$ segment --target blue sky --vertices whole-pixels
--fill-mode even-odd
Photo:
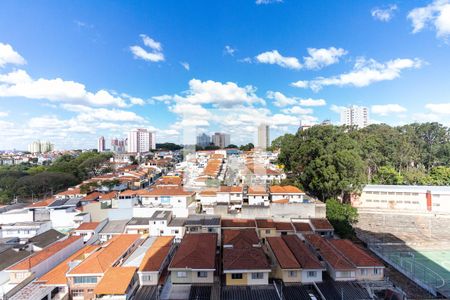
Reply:
[[[301,119],[305,123],[316,123],[328,119],[338,124],[340,108],[353,104],[369,106],[371,121],[397,125],[414,122],[439,121],[450,126],[450,47],[448,40],[450,33],[450,0],[402,1],[298,1],[291,0],[173,1],[11,1],[0,1],[0,149],[25,149],[27,144],[36,139],[52,140],[58,149],[95,147],[97,136],[124,137],[130,128],[141,127],[156,130],[158,141],[191,142],[197,133],[220,131],[231,133],[231,143],[239,144],[254,141],[256,126],[263,121],[271,125],[271,139],[287,132],[295,132]]]

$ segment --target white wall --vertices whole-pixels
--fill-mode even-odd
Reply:
[[[30,222],[34,221],[33,218],[33,211],[28,210],[24,209],[18,209],[16,210],[11,210],[11,211],[0,214],[0,224],[7,224],[19,222]]]

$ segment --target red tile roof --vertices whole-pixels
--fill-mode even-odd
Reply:
[[[170,236],[162,236],[156,238],[156,239],[151,246],[147,251],[139,267],[139,271],[149,272],[152,271],[159,271],[171,248],[173,243],[174,237]]]
[[[309,223],[305,222],[292,222],[293,227],[294,227],[297,232],[311,232],[313,231]]]
[[[384,267],[383,263],[372,255],[367,251],[356,245],[350,241],[345,239],[334,239],[329,242],[351,262],[358,267]]]
[[[253,245],[259,244],[259,239],[255,229],[248,228],[246,229],[229,229],[223,230],[223,245],[233,245],[234,248],[244,248],[253,247]]]
[[[181,177],[177,176],[164,176],[160,178],[156,181],[157,186],[158,185],[181,185],[183,180],[182,179]]]
[[[271,219],[255,219],[256,223],[258,228],[268,228],[266,229],[272,228],[276,228],[274,221]]]
[[[159,186],[149,190],[140,190],[139,194],[143,196],[191,196],[196,193],[192,191],[188,191],[181,187],[177,186],[171,187],[173,186]]]
[[[185,234],[175,255],[170,264],[169,269],[185,268],[198,269],[215,269],[215,264],[217,240],[217,234],[213,233],[200,233],[196,234]]]
[[[68,190],[61,192],[56,195],[60,196],[64,196],[67,195],[67,196],[71,195],[75,195],[84,194],[86,193],[81,193],[80,188],[69,188]]]
[[[138,243],[141,236],[138,234],[121,234],[114,237],[105,244],[103,244],[101,249],[91,255],[87,258],[81,263],[68,272],[68,274],[95,274],[104,273],[107,269],[111,268],[114,263],[116,263],[127,250],[133,246],[131,245]]]
[[[250,228],[254,228],[256,227],[256,223],[254,219],[222,219],[221,222],[221,227],[236,228],[246,228],[244,227]]]
[[[99,198],[101,194],[102,193],[97,192],[93,192],[85,196],[82,200],[85,201],[93,201],[99,199]]]
[[[289,222],[274,222],[275,224],[276,230],[285,231],[294,231],[294,229],[291,223]]]
[[[297,261],[295,257],[284,241],[281,237],[267,237],[268,243],[277,261],[281,268],[286,269],[300,269],[300,265]]]
[[[113,199],[117,197],[117,192],[113,191],[105,194],[100,195],[99,199],[102,200],[109,200]]]
[[[91,231],[96,229],[99,226],[100,222],[83,222],[85,223],[81,223],[78,228],[75,229],[75,231],[82,230],[87,230]]]
[[[283,194],[281,195],[288,194],[304,194],[304,192],[298,188],[290,185],[286,186],[275,185],[270,187],[270,193],[273,194]]]
[[[202,196],[216,196],[217,194],[217,192],[213,190],[204,190],[200,192],[199,195]]]
[[[333,226],[330,223],[326,218],[311,218],[310,221],[315,230],[328,230],[326,231],[334,230]]]
[[[29,270],[37,265],[44,262],[52,256],[68,246],[81,239],[83,237],[75,236],[71,236],[66,239],[56,242],[40,251],[39,251],[10,267],[6,270],[16,271],[23,270]]]
[[[133,267],[112,267],[106,271],[104,275],[96,287],[95,286],[94,293],[97,295],[123,295],[127,293],[128,286],[129,286],[135,275],[137,268]]]
[[[47,199],[46,199],[39,201],[27,206],[27,208],[41,208],[49,206],[51,204],[57,200],[53,198],[49,198]]]
[[[262,248],[258,247],[251,248],[223,248],[223,271],[232,270],[270,270],[270,264]]]
[[[219,192],[224,193],[243,193],[243,187],[241,186],[220,186]]]
[[[268,192],[267,192],[265,187],[263,186],[250,186],[248,189],[248,195],[268,195]]]
[[[119,196],[133,196],[137,195],[137,191],[135,190],[125,190],[121,192],[120,192]]]
[[[323,269],[323,268],[320,262],[317,258],[305,244],[295,235],[287,235],[282,237],[283,241],[285,242],[287,246],[293,254],[302,269]]]
[[[348,260],[338,251],[333,247],[329,241],[316,234],[305,234],[305,240],[309,243],[315,247],[325,261],[335,269],[338,270],[354,270],[355,266]]]

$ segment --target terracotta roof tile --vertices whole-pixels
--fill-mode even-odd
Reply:
[[[304,194],[304,192],[298,188],[290,185],[286,186],[275,185],[270,187],[270,192],[273,194]]]
[[[270,270],[270,265],[268,260],[262,248],[258,247],[251,248],[223,248],[223,270],[257,270],[266,269]]]
[[[265,187],[263,186],[250,186],[248,189],[248,195],[268,195],[268,192],[267,192]]]
[[[275,226],[275,222],[271,219],[255,219],[256,223],[258,228],[276,228]]]
[[[292,222],[274,222],[276,229],[276,230],[283,231],[294,231],[294,229],[291,223]]]
[[[325,261],[335,269],[340,270],[354,270],[355,266],[349,261],[339,252],[331,245],[329,241],[323,238],[317,234],[308,234],[304,236],[306,241],[315,247]]]
[[[281,268],[286,269],[300,269],[300,264],[299,264],[289,248],[281,237],[267,237],[268,243],[277,261]]]
[[[93,201],[99,199],[99,198],[101,194],[102,193],[97,192],[93,192],[85,196],[82,200],[85,201]]]
[[[222,219],[221,222],[221,227],[235,228],[246,228],[244,227],[250,228],[254,228],[256,227],[256,223],[255,220],[251,219]]]
[[[140,195],[145,196],[191,196],[196,193],[192,191],[188,191],[183,188],[178,186],[174,187],[168,186],[159,186],[149,190],[142,190],[140,191]]]
[[[180,268],[203,269],[215,269],[216,248],[217,242],[217,234],[213,233],[200,233],[196,234],[185,234],[175,255],[170,264],[169,269]]]
[[[383,263],[372,255],[367,251],[356,245],[350,241],[345,239],[334,239],[329,242],[341,253],[350,261],[357,267],[384,267]]]
[[[309,223],[305,222],[292,222],[293,227],[294,227],[297,232],[311,232],[313,231]]]
[[[78,228],[75,229],[75,231],[82,230],[94,230],[99,226],[100,222],[83,222],[85,223],[81,223]]]
[[[53,198],[49,198],[39,201],[27,206],[27,208],[39,208],[46,207],[50,205],[57,200]]]
[[[293,254],[302,269],[324,269],[320,262],[317,258],[303,242],[295,235],[288,235],[281,237],[284,241]]]
[[[220,186],[219,191],[219,192],[224,193],[243,193],[243,187],[241,186]]]
[[[68,274],[96,274],[103,273],[113,265],[116,261],[120,259],[123,254],[134,244],[138,242],[141,236],[137,234],[122,234],[113,237],[108,243],[102,245],[102,248],[98,251],[94,253],[81,263],[77,266],[72,269]]]
[[[29,270],[33,267],[43,262],[63,249],[75,242],[81,239],[83,237],[76,236],[72,236],[60,241],[56,242],[49,246],[38,252],[37,252],[12,266],[7,269],[12,271],[19,270]]]
[[[174,237],[170,236],[162,236],[156,238],[156,239],[151,246],[147,251],[139,267],[139,271],[159,271],[171,248],[173,243]]]
[[[255,229],[247,228],[249,229],[229,229],[223,230],[223,245],[233,245],[234,248],[244,248],[253,247],[253,245],[259,244],[259,239]]]
[[[132,280],[135,275],[137,268],[133,267],[112,267],[106,271],[104,275],[96,287],[95,286],[94,293],[97,295],[122,295],[126,294],[128,287]]]
[[[326,218],[311,218],[310,221],[315,230],[334,230],[333,226],[330,223]]]

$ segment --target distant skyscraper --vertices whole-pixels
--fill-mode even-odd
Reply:
[[[28,145],[28,151],[32,153],[43,153],[50,152],[54,150],[54,145],[48,141],[35,141]]]
[[[105,139],[102,135],[98,140],[98,146],[97,148],[98,152],[104,152],[105,150]]]
[[[355,126],[359,128],[363,128],[367,126],[369,122],[368,108],[367,107],[357,106],[351,106],[341,111],[341,117],[340,115],[342,125]]]
[[[257,147],[263,150],[265,150],[269,147],[270,139],[270,130],[268,125],[263,123],[258,126],[258,134]]]
[[[156,148],[156,144],[155,133],[147,130],[148,129],[133,129],[128,134],[128,152],[133,153],[141,153],[150,151],[152,149]]]
[[[211,138],[213,144],[218,147],[223,148],[224,148],[229,145],[230,145],[230,135],[228,134],[216,132]]]
[[[197,136],[197,145],[201,147],[205,147],[208,146],[211,142],[211,137],[208,135],[204,133],[201,133],[203,134]]]

